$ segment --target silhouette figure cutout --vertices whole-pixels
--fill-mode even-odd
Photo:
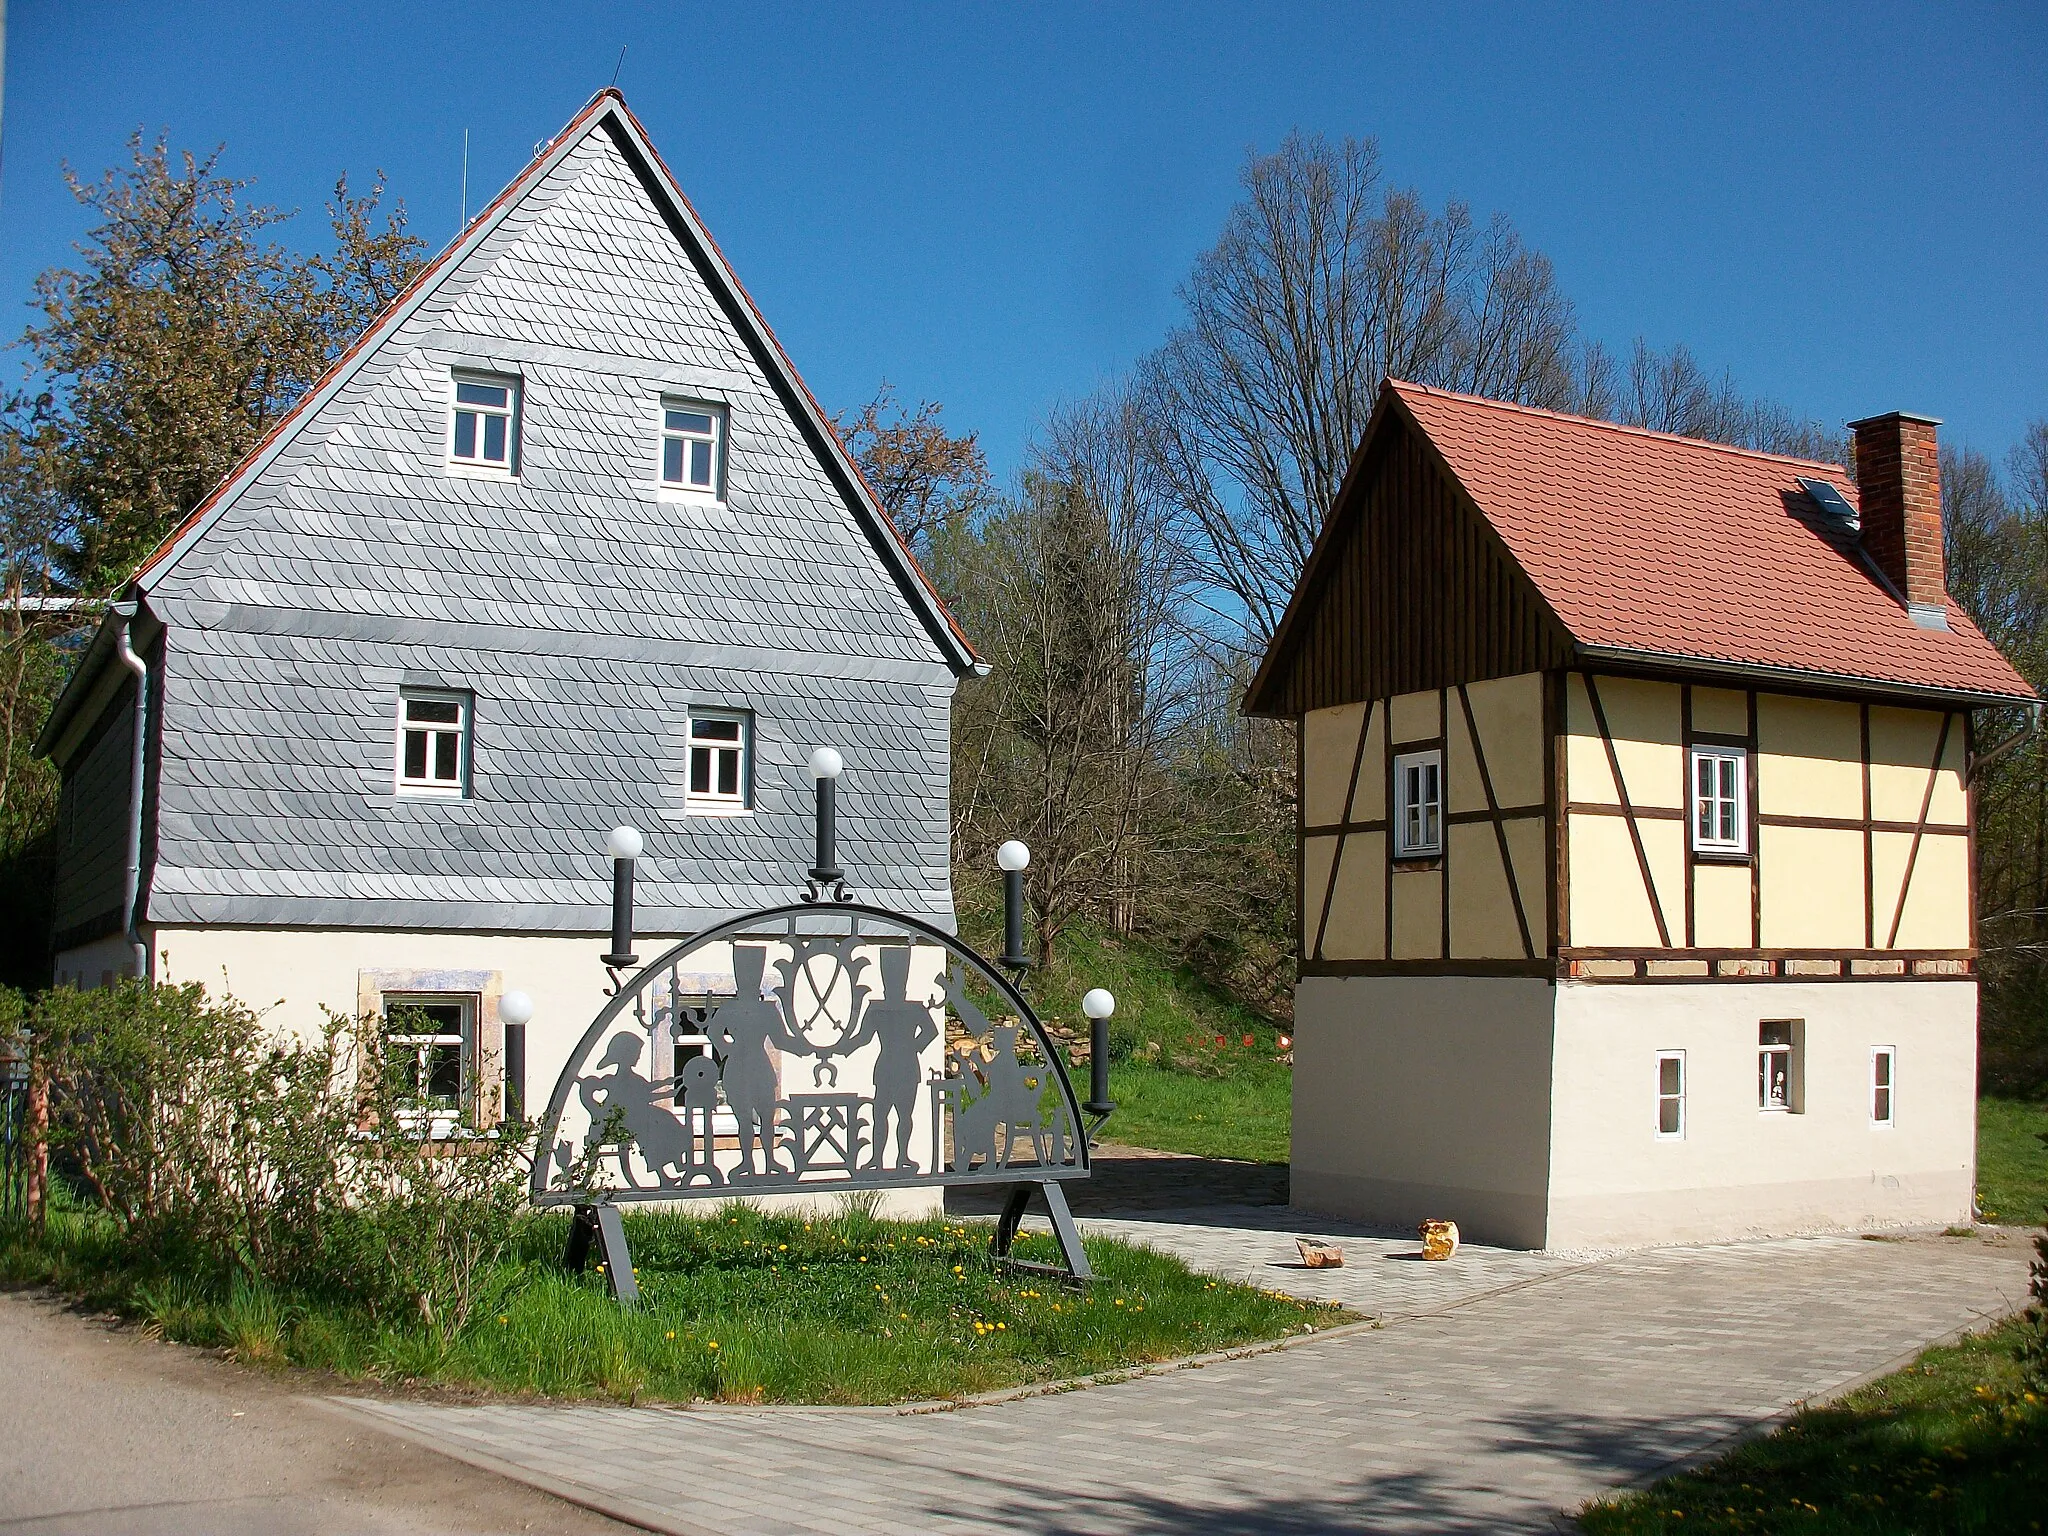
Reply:
[[[873,1074],[870,1171],[883,1171],[885,1149],[893,1128],[894,1154],[890,1166],[899,1171],[915,1168],[910,1153],[914,1107],[921,1079],[921,1054],[940,1035],[929,1006],[908,998],[908,976],[913,952],[907,947],[888,947],[880,950],[881,998],[866,1004],[859,1030],[841,1050],[848,1055],[873,1038],[880,1046]]]
[[[686,1060],[676,1077],[686,1147],[686,1182],[702,1176],[712,1185],[723,1185],[724,1179],[716,1165],[714,1119],[718,1104],[719,1075],[717,1066],[709,1056],[697,1055]]]
[[[677,1118],[656,1100],[658,1094],[671,1085],[642,1077],[637,1069],[646,1041],[635,1033],[622,1032],[611,1036],[600,1064],[609,1071],[588,1075],[579,1086],[579,1093],[590,1120],[592,1142],[599,1136],[616,1108],[632,1141],[615,1151],[621,1177],[629,1186],[637,1188],[632,1172],[632,1153],[637,1148],[641,1162],[659,1183],[687,1179],[691,1160],[691,1149]]]
[[[809,1043],[793,1040],[786,1027],[779,1004],[764,998],[760,990],[768,954],[764,947],[733,945],[736,995],[713,1010],[705,1030],[720,1061],[726,1100],[737,1120],[740,1160],[731,1177],[736,1179],[774,1176],[786,1172],[776,1163],[775,1146],[778,1086],[775,1068],[767,1050],[771,1044],[782,1051],[809,1051]],[[755,1172],[755,1153],[758,1148],[763,1164],[762,1172]]]

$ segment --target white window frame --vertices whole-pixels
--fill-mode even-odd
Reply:
[[[663,396],[658,403],[655,484],[661,493],[682,498],[718,502],[724,501],[729,425],[727,408],[716,402],[678,396]],[[708,485],[693,484],[687,476],[689,446],[708,442],[711,458],[711,477]],[[683,412],[709,417],[710,435],[670,427],[670,412]],[[671,443],[682,446],[684,478],[671,481],[667,476],[667,460]]]
[[[1655,1136],[1661,1140],[1685,1140],[1687,1113],[1686,1052],[1681,1049],[1659,1051],[1656,1056],[1656,1073],[1653,1083],[1655,1093],[1656,1113],[1653,1122]],[[1676,1092],[1667,1092],[1663,1085],[1665,1063],[1676,1063],[1678,1084]],[[1665,1131],[1663,1110],[1667,1102],[1675,1104],[1677,1112],[1676,1129]]]
[[[523,381],[520,377],[457,369],[450,374],[446,447],[447,463],[456,472],[488,478],[513,479],[520,473],[523,414]],[[506,458],[501,462],[480,456],[487,437],[486,420],[501,419],[506,423]],[[468,385],[507,391],[505,407],[461,400],[461,388]],[[459,453],[460,417],[466,414],[477,417],[470,456]]]
[[[1748,752],[1744,748],[1694,744],[1688,758],[1687,805],[1691,844],[1694,853],[1727,857],[1747,857],[1749,850],[1749,835],[1747,798]],[[1719,815],[1712,833],[1702,831],[1701,810],[1710,802],[1717,810],[1726,805],[1732,809],[1733,836],[1722,836]],[[1712,796],[1702,794],[1700,784],[1701,767],[1707,763],[1718,764]],[[1721,793],[1723,787],[1731,790],[1732,798]],[[1732,777],[1732,787],[1725,781]]]
[[[1873,1128],[1890,1129],[1897,1125],[1897,1053],[1895,1047],[1888,1045],[1873,1046],[1870,1053],[1870,1074],[1867,1103]],[[1884,1096],[1885,1115],[1878,1115],[1878,1096],[1881,1092]],[[1878,1076],[1882,1062],[1883,1077]]]
[[[737,816],[750,814],[753,806],[752,793],[754,741],[754,716],[748,711],[711,708],[691,709],[686,722],[685,764],[685,809],[690,815]],[[710,737],[701,745],[697,739],[698,724],[737,725],[737,736],[732,740]],[[735,759],[735,792],[728,794],[719,790],[721,760],[729,754]],[[709,789],[700,792],[696,787],[697,753],[707,753]]]
[[[396,709],[394,757],[395,792],[402,797],[463,798],[469,794],[471,778],[471,750],[473,715],[473,696],[465,692],[443,689],[401,688]],[[410,719],[411,704],[454,705],[458,714],[454,723]],[[425,776],[409,775],[407,761],[408,735],[418,733],[426,736]],[[456,776],[451,780],[438,776],[441,740],[455,738]]]
[[[1766,1115],[1803,1113],[1804,1021],[1794,1019],[1766,1019],[1759,1022],[1758,1055],[1759,1112]],[[1770,1093],[1772,1058],[1782,1058],[1784,1065],[1784,1096],[1782,1102],[1773,1102]],[[1764,1031],[1782,1028],[1787,1038],[1781,1043],[1765,1044]]]
[[[1434,749],[1398,754],[1393,759],[1394,857],[1401,860],[1439,857],[1443,851],[1444,779],[1442,749]],[[1412,801],[1410,794],[1411,774],[1426,774],[1433,778],[1435,793],[1433,800]],[[1411,832],[1412,811],[1422,810],[1421,824]]]
[[[424,1090],[430,1073],[429,1052],[454,1044],[458,1052],[458,1084],[453,1104],[398,1110],[401,1120],[412,1130],[426,1129],[434,1138],[449,1137],[473,1117],[477,1070],[476,1052],[478,999],[473,993],[387,993],[382,997],[383,1023],[381,1062],[388,1071],[395,1047],[415,1047],[417,1066],[411,1089],[421,1106],[430,1098]],[[394,1033],[389,1026],[393,1013],[408,1008],[452,1006],[460,1009],[457,1031]]]

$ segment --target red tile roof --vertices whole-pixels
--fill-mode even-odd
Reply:
[[[1832,543],[1799,477],[1831,480],[1853,501],[1856,492],[1844,469],[1391,381],[1386,388],[1406,407],[1579,646],[1925,688],[2033,699],[2035,692],[1951,599],[1948,631],[1921,628],[1839,535]]]

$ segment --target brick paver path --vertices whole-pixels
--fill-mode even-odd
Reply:
[[[396,1400],[348,1405],[402,1435],[660,1529],[696,1533],[995,1530],[1123,1533],[1550,1530],[1585,1498],[1699,1452],[1802,1399],[1834,1390],[1961,1326],[2007,1313],[2025,1300],[2025,1249],[1969,1239],[1894,1241],[1821,1238],[1635,1253],[1580,1263],[1534,1261],[1533,1272],[1464,1300],[1272,1353],[1058,1395],[914,1416],[886,1410],[447,1407]]]

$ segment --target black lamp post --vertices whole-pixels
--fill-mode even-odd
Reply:
[[[846,901],[850,895],[844,883],[844,873],[836,860],[836,782],[844,767],[844,760],[838,751],[827,745],[813,750],[808,761],[808,769],[815,783],[816,803],[815,817],[816,835],[814,864],[808,872],[810,887],[805,899],[812,901]]]
[[[1086,993],[1081,1000],[1082,1011],[1091,1020],[1090,1075],[1090,1101],[1083,1106],[1087,1113],[1106,1118],[1117,1107],[1109,1098],[1108,1082],[1109,1066],[1109,1020],[1115,1009],[1115,999],[1107,989],[1095,988]]]
[[[611,970],[620,971],[637,964],[637,956],[632,953],[633,937],[633,895],[635,864],[643,849],[643,837],[634,827],[622,825],[614,828],[607,836],[605,846],[613,861],[613,897],[611,950],[602,957],[602,963]]]
[[[1003,843],[997,851],[997,862],[1005,876],[1005,951],[1001,959],[1002,965],[1020,974],[1032,964],[1024,951],[1024,873],[1030,862],[1029,848],[1020,841],[1012,839]]]

